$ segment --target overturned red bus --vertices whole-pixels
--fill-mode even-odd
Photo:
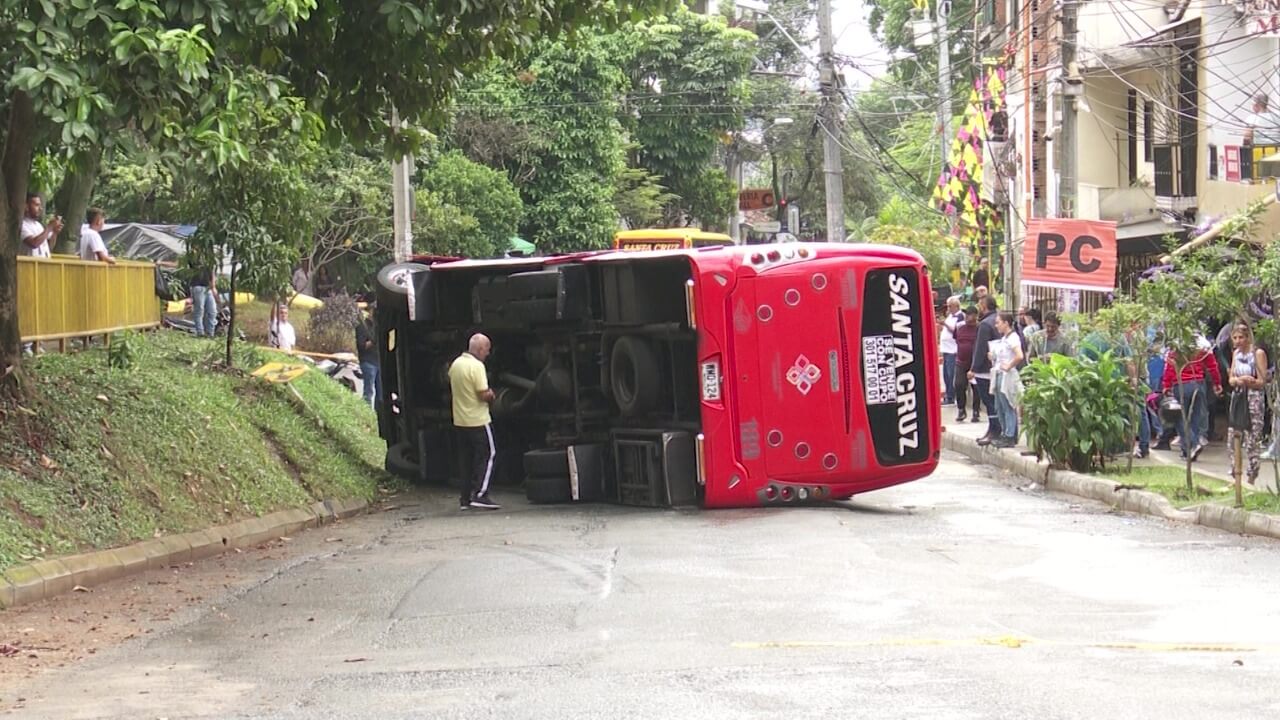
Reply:
[[[635,505],[729,507],[793,504],[836,499],[924,477],[937,466],[941,443],[937,346],[929,281],[921,256],[903,248],[862,244],[789,244],[783,245],[628,252],[608,251],[551,257],[423,262],[387,266],[380,274],[378,318],[382,369],[379,428],[388,446],[387,469],[424,480],[451,479],[455,464],[447,368],[475,331],[492,338],[493,352],[488,361],[500,467],[536,501],[606,500]]]

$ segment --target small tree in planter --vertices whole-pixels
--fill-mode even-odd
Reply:
[[[1188,397],[1181,378],[1184,370],[1199,350],[1198,341],[1207,318],[1237,318],[1243,314],[1251,293],[1250,282],[1256,287],[1257,282],[1248,278],[1256,269],[1247,253],[1219,247],[1199,249],[1178,259],[1176,267],[1157,274],[1139,285],[1135,301],[1146,310],[1149,327],[1155,331],[1157,341],[1171,351],[1166,356],[1166,362],[1172,362],[1180,397]],[[1192,468],[1193,448],[1184,446],[1187,492],[1195,493]],[[1185,428],[1189,422],[1190,405],[1204,396],[1204,388],[1191,389],[1190,403],[1182,403],[1182,421]]]
[[[1130,433],[1132,410],[1136,401],[1136,393],[1129,381],[1123,362],[1105,351],[1095,360],[1087,357],[1052,355],[1043,361],[1032,363],[1024,371],[1027,377],[1021,408],[1023,425],[1029,441],[1049,458],[1052,463],[1069,467],[1076,471],[1087,472],[1097,467],[1105,468],[1108,449],[1126,441]]]
[[[1145,306],[1131,301],[1120,301],[1100,310],[1093,319],[1095,331],[1104,337],[1115,358],[1121,366],[1134,391],[1134,401],[1125,415],[1129,422],[1128,434],[1130,441],[1140,426],[1139,414],[1145,412],[1145,400],[1138,379],[1142,375],[1150,345],[1148,341],[1149,312]],[[1126,472],[1132,472],[1133,454],[1126,451]]]

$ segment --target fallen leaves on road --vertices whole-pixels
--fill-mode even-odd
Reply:
[[[325,542],[329,543],[336,542],[342,542],[343,540],[342,538],[338,537],[328,537],[330,538],[326,538]]]
[[[354,658],[349,658],[344,660],[344,663],[356,663],[369,661],[369,658],[363,657],[358,657]]]
[[[73,588],[73,592],[78,592],[85,593],[90,592],[89,588],[81,585],[77,585]]]

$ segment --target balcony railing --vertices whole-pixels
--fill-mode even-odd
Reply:
[[[1196,182],[1193,172],[1187,172],[1184,166],[1185,153],[1179,143],[1153,144],[1154,190],[1158,207],[1163,210],[1181,212],[1195,206]]]
[[[116,265],[81,260],[77,257],[56,255],[51,258],[18,257],[17,273],[19,331],[23,342],[64,341],[73,338],[103,335],[123,330],[155,327],[160,324],[160,305],[155,290],[155,264],[121,259]]]

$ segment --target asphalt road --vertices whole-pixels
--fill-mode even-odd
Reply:
[[[1085,500],[1014,490],[1014,481],[951,456],[933,478],[826,508],[671,513],[610,506],[532,507],[507,493],[508,508],[496,513],[457,512],[450,492],[416,494],[398,509],[342,526],[343,543],[316,530],[222,596],[191,604],[151,634],[124,641],[71,666],[24,681],[14,716],[36,718],[519,718],[1003,718],[1248,719],[1280,717],[1280,543],[1117,514]]]

